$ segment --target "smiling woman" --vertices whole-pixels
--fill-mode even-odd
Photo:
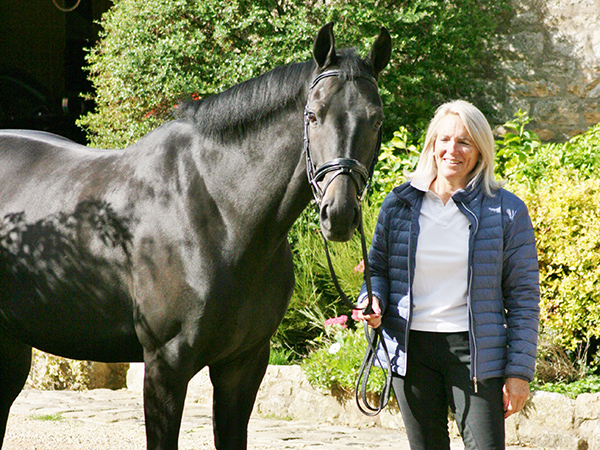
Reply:
[[[455,138],[462,149],[461,153],[464,158],[467,144],[477,152],[477,162],[472,168],[464,173],[462,179],[457,188],[463,188],[481,173],[484,192],[489,196],[502,185],[494,179],[494,156],[495,146],[492,132],[489,123],[481,111],[467,101],[457,100],[440,106],[437,111],[429,126],[420,159],[412,178],[432,180],[443,175],[438,171],[439,167],[437,149],[441,152],[444,141]],[[450,154],[456,156],[455,152]]]
[[[468,102],[456,101],[440,106],[430,124],[418,165],[409,182],[393,189],[383,202],[368,258],[371,269],[374,314],[358,314],[373,327],[381,327],[387,349],[379,349],[380,359],[388,351],[393,373],[392,385],[399,404],[412,448],[449,448],[447,416],[449,406],[454,412],[466,449],[504,449],[504,418],[521,410],[528,396],[528,384],[533,378],[537,341],[539,306],[538,266],[533,228],[525,204],[514,195],[500,188],[494,177],[494,143],[490,126],[481,112]],[[360,307],[366,304],[367,288],[364,284],[359,298]]]

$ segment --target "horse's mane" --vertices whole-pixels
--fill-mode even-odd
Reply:
[[[301,63],[295,63],[278,68],[259,76],[236,85],[222,92],[198,101],[183,101],[177,108],[176,117],[192,120],[201,126],[202,132],[223,138],[228,130],[235,130],[246,129],[254,124],[262,123],[266,120],[289,107],[294,108],[303,107],[306,100],[305,92],[312,79],[316,66],[314,60]],[[337,52],[338,60],[336,64],[341,72],[345,74],[350,78],[359,73],[373,73],[370,65],[364,60],[358,57],[354,49],[343,49]]]

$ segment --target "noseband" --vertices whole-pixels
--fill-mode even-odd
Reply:
[[[359,161],[351,158],[336,158],[326,162],[317,168],[313,162],[310,150],[309,131],[309,118],[308,101],[304,111],[304,142],[306,158],[308,180],[311,186],[315,200],[320,205],[327,189],[334,179],[340,175],[345,175],[350,176],[356,187],[358,203],[361,203],[366,193],[371,179],[381,146],[382,131],[380,127],[378,134],[378,139],[372,163],[369,169]],[[322,73],[315,78],[309,88],[309,94],[318,84],[323,78],[334,77],[347,78],[347,75],[338,70],[330,70]],[[372,76],[366,73],[362,73],[347,79],[351,80],[362,79],[369,81],[378,88],[377,80]],[[333,171],[333,175],[322,190],[318,184],[324,180],[325,176]]]

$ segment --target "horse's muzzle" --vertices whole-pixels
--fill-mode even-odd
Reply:
[[[360,222],[360,215],[359,198],[356,184],[350,176],[337,176],[329,182],[328,187],[321,201],[319,214],[321,230],[326,239],[332,241],[348,241],[353,235]]]

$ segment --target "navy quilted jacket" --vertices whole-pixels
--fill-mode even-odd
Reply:
[[[494,377],[516,377],[531,381],[534,375],[539,316],[539,275],[534,233],[526,206],[520,199],[510,192],[500,189],[491,197],[484,194],[478,181],[459,191],[452,196],[458,207],[470,220],[468,308],[471,355],[471,377],[475,382]],[[383,314],[382,328],[393,370],[400,375],[406,374],[406,350],[410,344],[409,335],[412,308],[411,291],[419,226],[418,220],[424,193],[406,182],[389,193],[382,205],[369,254],[373,292],[380,301]],[[358,302],[366,296],[364,283]]]

